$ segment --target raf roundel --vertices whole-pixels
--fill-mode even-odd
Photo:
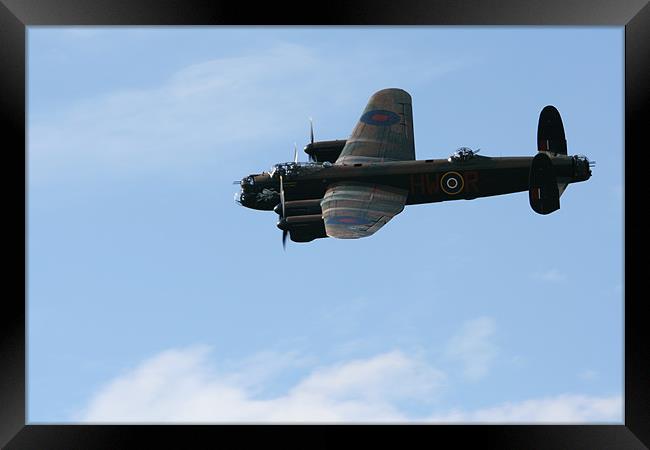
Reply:
[[[390,126],[400,122],[400,116],[392,111],[384,110],[372,110],[363,114],[360,120],[366,124],[378,126]]]
[[[337,225],[364,225],[368,223],[367,219],[361,216],[336,216],[334,217],[330,217],[326,219],[326,224]]]
[[[464,186],[464,180],[462,176],[457,172],[446,172],[441,178],[440,182],[442,190],[449,195],[455,195],[459,193],[463,190]]]

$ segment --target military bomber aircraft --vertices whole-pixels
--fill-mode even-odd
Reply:
[[[447,159],[415,160],[411,96],[402,89],[390,88],[373,94],[348,140],[315,141],[312,125],[310,143],[303,149],[309,156],[310,162],[298,162],[297,151],[292,162],[276,164],[269,172],[249,175],[240,181],[241,190],[235,194],[235,200],[243,206],[258,210],[273,211],[279,215],[278,228],[282,230],[282,241],[284,246],[288,234],[293,242],[306,242],[325,237],[353,239],[372,235],[408,205],[463,199],[467,200],[528,190],[530,206],[538,214],[548,214],[560,209],[560,198],[569,184],[589,180],[594,163],[583,155],[568,156],[564,129],[558,110],[550,105],[543,108],[539,116],[536,155],[519,157],[489,157],[463,146]]]

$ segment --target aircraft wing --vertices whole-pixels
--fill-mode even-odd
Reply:
[[[324,221],[326,234],[330,237],[345,239],[352,239],[365,237],[373,234],[391,219],[402,211],[406,202],[408,191],[378,184],[345,181],[332,184],[327,190],[321,202],[322,215]]]
[[[336,164],[347,164],[392,161],[415,160],[415,154],[412,115],[412,105],[411,96],[404,90],[392,88],[376,92],[370,99],[363,113],[337,159]]]

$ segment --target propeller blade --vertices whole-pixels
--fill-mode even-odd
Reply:
[[[298,154],[297,145],[294,141],[294,163],[298,163]]]
[[[309,118],[310,124],[310,141],[313,146],[314,143],[314,138],[313,121],[311,117]]]
[[[281,174],[279,178],[280,184],[280,197],[282,213],[282,217],[284,220],[285,216],[285,200],[283,184],[283,177]],[[283,230],[282,239],[283,249],[286,249],[286,239],[288,232],[287,230]]]
[[[282,216],[284,219],[285,215],[285,201],[283,185],[283,178],[281,174],[279,179],[280,181],[280,197],[282,208]]]
[[[242,182],[238,181],[233,181],[232,185],[233,183],[233,185],[235,184],[239,184]]]

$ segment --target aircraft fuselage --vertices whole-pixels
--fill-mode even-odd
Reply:
[[[312,163],[307,165],[285,163],[294,166],[294,170],[285,172],[283,182],[286,201],[322,199],[328,187],[333,183],[341,181],[383,185],[408,190],[407,205],[420,204],[462,199],[471,199],[520,192],[529,190],[529,177],[533,157],[489,157],[476,155],[467,160],[434,159],[346,165]],[[238,202],[252,209],[271,210],[279,203],[279,174],[267,172],[242,179]],[[590,177],[588,162],[580,157],[549,153],[557,178],[567,183],[583,181]]]

